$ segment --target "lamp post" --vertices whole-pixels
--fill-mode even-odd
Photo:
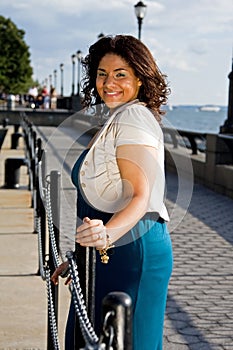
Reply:
[[[61,96],[63,96],[63,77],[64,65],[62,62],[60,65],[61,79]]]
[[[228,76],[229,80],[229,89],[228,108],[228,116],[224,123],[224,125],[220,127],[220,133],[226,133],[233,134],[233,57],[232,59],[232,69]]]
[[[81,77],[80,70],[81,62],[82,54],[81,50],[78,50],[76,54],[77,56],[78,63],[77,82],[77,94],[79,97],[80,93],[80,83]]]
[[[52,86],[52,76],[50,73],[49,78],[49,92]]]
[[[75,60],[76,56],[74,53],[71,57],[72,63],[72,91],[71,95],[74,95],[75,85]]]
[[[141,1],[139,1],[135,6],[134,4],[135,12],[138,22],[138,39],[141,40],[141,30],[143,18],[144,18],[146,13],[146,9],[147,5],[146,5]]]
[[[54,87],[56,91],[57,88],[57,70],[54,70],[53,74],[54,72]]]
[[[97,37],[99,39],[100,39],[106,36],[101,32]]]

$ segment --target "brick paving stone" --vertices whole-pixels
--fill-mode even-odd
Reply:
[[[223,348],[222,346],[218,346],[211,344],[210,344],[206,342],[199,342],[195,344],[190,344],[189,347],[190,350],[222,350]]]
[[[164,344],[163,349],[164,350],[188,350],[190,349],[189,346],[185,345],[181,345],[181,344],[178,345],[174,343],[175,344],[173,344],[169,342],[168,344],[168,342]]]
[[[187,345],[192,344],[197,344],[199,341],[199,337],[197,336],[187,335],[183,336],[180,334],[176,334],[167,337],[169,342],[179,344],[183,344]]]

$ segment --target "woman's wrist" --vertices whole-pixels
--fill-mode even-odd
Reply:
[[[114,245],[113,245],[110,237],[109,234],[106,234],[106,245],[102,248],[95,248],[98,250],[101,257],[101,262],[105,264],[107,264],[109,260],[109,257],[107,251],[110,249],[114,248]]]

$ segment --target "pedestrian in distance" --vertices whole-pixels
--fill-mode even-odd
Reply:
[[[57,107],[57,93],[55,87],[51,86],[50,93],[50,108],[52,109],[56,109]]]
[[[164,146],[161,120],[164,113],[161,107],[166,104],[170,90],[165,75],[161,73],[150,51],[140,40],[128,35],[104,36],[91,46],[88,55],[82,60],[85,72],[83,80],[83,107],[101,105],[103,110],[108,111],[108,117],[104,124],[75,163],[72,172],[72,180],[77,189],[77,210],[78,222],[76,236],[76,247],[96,247],[96,262],[95,329],[98,334],[101,329],[101,301],[109,292],[120,291],[127,293],[132,298],[133,326],[133,350],[161,350],[163,345],[163,328],[167,294],[173,264],[172,245],[167,226],[169,216],[164,203],[165,176],[164,171]],[[73,349],[72,319],[74,319],[74,308],[71,301],[66,337],[66,349]],[[68,262],[64,262],[57,268],[52,276],[52,281],[57,285],[59,276],[67,267]]]

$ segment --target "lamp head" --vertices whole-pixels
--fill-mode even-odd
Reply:
[[[146,11],[147,5],[146,5],[141,1],[140,1],[135,5],[134,5],[136,17],[139,19],[143,19],[146,13]]]

